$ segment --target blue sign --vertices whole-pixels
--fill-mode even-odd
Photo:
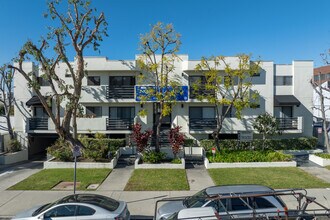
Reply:
[[[158,88],[155,86],[135,86],[135,97],[136,101],[140,101],[142,100],[152,102],[156,102],[157,100],[157,98],[153,93],[155,94],[160,91],[160,88]],[[177,101],[188,101],[188,86],[179,86],[178,92],[176,92],[175,99]],[[173,91],[173,88],[169,86],[170,87],[163,87],[161,90],[163,94],[168,91]]]

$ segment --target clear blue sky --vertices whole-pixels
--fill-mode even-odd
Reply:
[[[158,21],[173,24],[177,32],[182,34],[182,43],[180,54],[188,54],[191,59],[198,59],[202,56],[219,55],[231,56],[240,53],[252,53],[254,57],[260,56],[262,60],[272,60],[276,63],[284,64],[289,63],[293,60],[315,60],[315,67],[323,64],[319,54],[327,51],[330,47],[330,18],[329,14],[330,0],[94,0],[93,4],[99,11],[103,11],[107,17],[109,36],[101,44],[101,54],[89,51],[84,55],[97,55],[106,56],[110,59],[134,59],[135,54],[139,53],[138,49],[139,35],[150,31],[150,26]],[[47,28],[52,22],[42,16],[46,9],[45,0],[0,0],[0,64],[7,62],[16,56],[23,43],[28,39],[36,41],[46,34]]]

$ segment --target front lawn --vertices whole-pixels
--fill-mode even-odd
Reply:
[[[189,190],[189,186],[185,170],[177,169],[138,169],[134,171],[125,188],[125,191],[170,191],[185,190]]]
[[[274,188],[278,189],[291,188],[323,188],[330,187],[330,183],[327,183],[317,178],[312,176],[298,168],[290,167],[285,167],[283,168],[236,168],[214,169],[209,169],[208,171],[211,177],[216,185],[241,184],[259,184],[268,186]]]
[[[74,170],[72,169],[45,169],[33,175],[32,175],[26,179],[9,188],[9,190],[50,190],[56,185],[60,182],[73,182]],[[101,184],[106,177],[111,173],[111,169],[77,169],[77,182],[80,182],[80,186],[76,190],[86,190],[90,184]]]

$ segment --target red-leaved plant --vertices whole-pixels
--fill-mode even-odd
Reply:
[[[133,125],[132,130],[133,131],[131,136],[134,142],[136,143],[138,152],[141,153],[143,152],[146,147],[151,136],[153,132],[152,130],[147,130],[143,132],[141,132],[142,125],[138,123],[137,123]]]
[[[169,140],[172,148],[172,152],[173,152],[175,158],[176,158],[178,153],[179,153],[180,147],[180,146],[184,144],[184,140],[185,140],[184,134],[180,133],[181,127],[182,126],[177,126],[175,127],[170,129],[169,134]]]

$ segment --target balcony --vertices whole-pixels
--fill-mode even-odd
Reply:
[[[216,128],[217,127],[217,123],[215,118],[190,118],[189,121],[189,126],[190,130],[204,131],[205,130],[212,130]]]
[[[189,98],[191,99],[195,99],[199,96],[198,95],[208,96],[206,95],[211,95],[215,96],[215,91],[213,90],[207,90],[206,91],[205,86],[203,86],[199,88],[197,89],[199,90],[195,90],[192,86],[190,86],[189,93]]]
[[[32,117],[34,118],[29,118],[28,121],[28,126],[29,130],[48,130],[48,118],[46,117],[42,117],[38,118],[36,117]]]
[[[107,86],[107,90],[106,92],[107,96],[107,99],[134,99],[134,86],[130,85],[128,86],[122,85],[124,86]]]
[[[279,124],[279,129],[282,130],[298,130],[299,126],[297,125],[299,125],[298,121],[298,117],[294,117],[290,118],[276,118],[276,119]]]
[[[134,120],[133,118],[121,119],[117,119],[107,118],[106,121],[106,129],[109,130],[132,130],[132,126],[134,122]]]

